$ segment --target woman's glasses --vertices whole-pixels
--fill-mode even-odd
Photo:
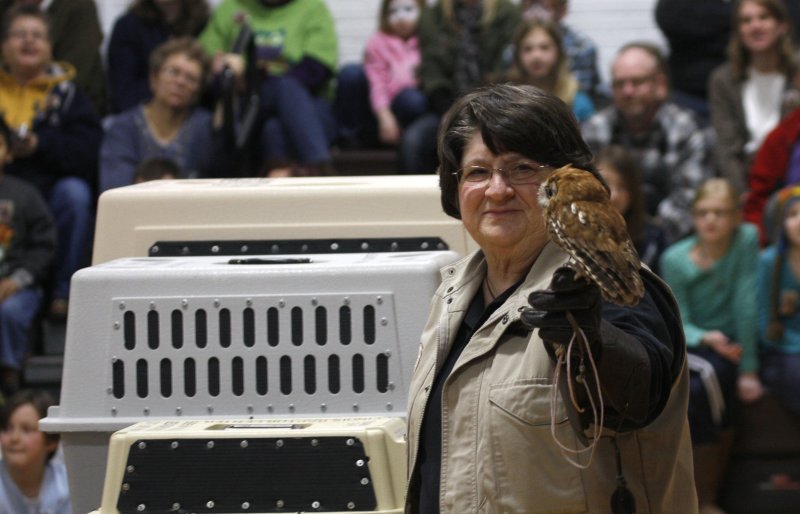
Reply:
[[[453,173],[458,179],[459,184],[468,184],[474,186],[480,186],[487,185],[491,180],[493,172],[501,175],[508,184],[515,185],[523,185],[536,183],[540,183],[545,176],[552,168],[551,166],[522,162],[511,164],[508,168],[493,168],[477,165],[466,166]]]

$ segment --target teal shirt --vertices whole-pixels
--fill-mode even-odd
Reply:
[[[337,51],[338,39],[336,35],[334,20],[324,0],[295,0],[281,7],[267,8],[258,0],[224,0],[215,10],[207,26],[198,39],[210,55],[229,51],[238,34],[240,25],[237,20],[244,16],[255,36],[259,66],[267,69],[271,75],[280,76],[305,56],[313,58],[329,68],[332,72],[336,69],[338,56]]]
[[[763,250],[758,259],[758,272],[757,276],[759,313],[758,324],[761,341],[785,353],[800,353],[800,281],[792,270],[788,261],[784,261],[779,286],[779,296],[788,297],[789,303],[796,303],[792,314],[780,317],[784,330],[783,337],[779,340],[770,340],[766,334],[772,310],[772,300],[771,296],[772,282],[772,273],[774,268],[777,251],[775,245]]]
[[[739,372],[750,372],[758,369],[757,346],[756,270],[758,255],[758,231],[754,225],[744,222],[736,232],[729,250],[721,259],[708,269],[700,270],[689,257],[689,252],[697,243],[697,236],[691,236],[677,242],[665,251],[661,259],[661,275],[672,289],[680,309],[687,345],[698,346],[705,333],[714,330],[719,330],[741,345],[743,352]]]

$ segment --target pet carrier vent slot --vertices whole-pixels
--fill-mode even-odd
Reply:
[[[172,311],[171,318],[171,331],[173,348],[178,349],[183,348],[183,314],[180,310],[176,309]]]
[[[171,360],[165,358],[161,360],[160,367],[161,395],[166,398],[170,397],[172,394],[172,365]]]
[[[224,348],[229,348],[231,345],[231,317],[229,309],[221,309],[219,313],[219,334],[220,346]]]
[[[196,393],[196,367],[195,360],[191,358],[187,358],[184,362],[184,392],[187,397],[194,397]]]
[[[200,309],[195,312],[195,340],[197,348],[205,348],[207,345],[207,319],[206,310]]]

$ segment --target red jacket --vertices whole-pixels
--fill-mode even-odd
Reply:
[[[744,207],[744,219],[756,225],[760,231],[762,245],[767,242],[762,224],[764,209],[771,195],[778,190],[783,187],[788,166],[793,147],[800,137],[800,109],[795,109],[782,120],[768,135],[755,155],[748,178],[749,188]]]

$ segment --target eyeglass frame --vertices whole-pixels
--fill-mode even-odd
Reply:
[[[513,182],[508,174],[510,169],[519,166],[530,166],[533,171],[532,176],[536,177],[537,173],[543,170],[548,170],[552,171],[554,167],[547,164],[536,164],[524,161],[516,162],[505,168],[495,168],[487,166],[477,165],[471,165],[460,168],[450,174],[456,177],[459,188],[465,184],[471,184],[475,187],[486,187],[491,181],[494,173],[498,173],[508,185],[528,185],[543,181],[534,180],[523,182]],[[463,171],[469,168],[477,168],[486,170],[490,172],[488,178],[478,181],[471,181],[462,179]]]

